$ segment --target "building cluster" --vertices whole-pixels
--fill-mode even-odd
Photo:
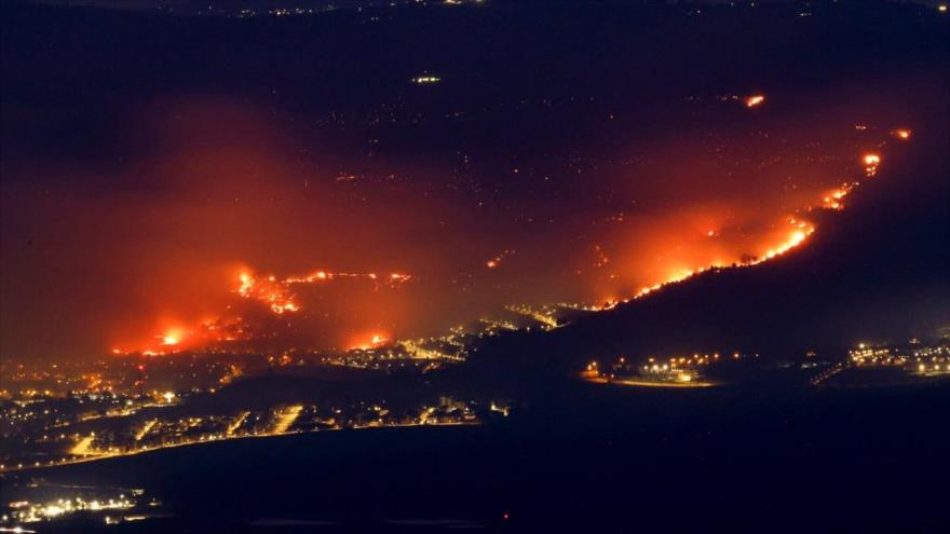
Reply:
[[[757,359],[759,355],[736,352],[726,354],[714,353],[696,353],[663,357],[651,356],[639,362],[629,360],[622,355],[610,363],[603,366],[597,361],[590,361],[582,373],[583,378],[605,381],[644,381],[648,382],[689,384],[701,381],[705,376],[704,371],[707,367],[723,362]]]
[[[906,343],[900,344],[881,344],[861,343],[849,351],[849,365],[861,368],[899,368],[910,374],[925,376],[931,376],[950,375],[950,341],[945,339],[931,342],[923,342],[918,339],[912,339]]]
[[[0,504],[0,531],[29,533],[35,531],[32,524],[68,519],[80,514],[84,514],[104,523],[110,525],[147,519],[159,512],[161,503],[153,498],[146,498],[142,489],[104,488],[48,485],[40,483],[32,483],[24,487],[10,488],[12,500],[6,500]]]
[[[127,396],[144,395],[156,389],[167,390],[210,391],[225,385],[249,370],[264,371],[270,364],[257,354],[240,352],[234,353],[183,353],[165,357],[151,357],[140,355],[133,357],[112,357],[95,361],[71,362],[44,362],[4,365],[0,370],[2,381],[0,400],[21,401],[30,399],[83,398],[95,399],[101,396]]]
[[[206,408],[192,408],[188,401],[188,393],[166,392],[155,397],[82,399],[35,401],[23,405],[12,403],[3,410],[3,437],[21,443],[15,449],[0,452],[0,472],[39,468],[221,440],[334,430],[408,426],[477,424],[494,412],[508,414],[509,408],[506,403],[491,403],[491,407],[443,396],[433,403],[401,403],[398,407],[384,401],[355,400],[312,404],[276,405],[264,408],[236,409],[231,413],[208,413]]]

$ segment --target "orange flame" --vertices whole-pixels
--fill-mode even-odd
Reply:
[[[765,100],[765,96],[760,94],[748,96],[745,100],[745,104],[747,108],[752,108],[757,107],[763,104]]]

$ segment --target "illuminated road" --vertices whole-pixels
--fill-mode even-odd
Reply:
[[[50,461],[45,464],[21,465],[0,469],[0,472],[12,472],[53,468],[54,467],[100,461],[113,458],[131,456],[162,450],[203,445],[215,442],[280,437],[274,433],[242,435],[227,438],[205,439],[173,443],[121,452],[94,452],[89,450],[94,438],[89,436],[80,441],[70,452],[71,454],[82,445],[87,453],[75,455],[84,457],[76,459],[68,459],[64,458],[57,461]],[[482,422],[455,421],[457,422],[419,422],[379,425],[354,425],[344,429],[353,430],[366,430],[390,428],[435,427],[479,426]],[[302,432],[307,434],[315,433],[341,431],[345,428],[333,428],[331,429],[314,430]]]
[[[676,388],[680,389],[687,388],[704,388],[716,386],[718,384],[711,382],[699,382],[695,381],[685,382],[670,382],[627,379],[613,379],[609,380],[606,378],[599,377],[595,378],[585,378],[587,382],[602,384],[611,384],[635,387],[668,388]]]
[[[296,405],[289,408],[281,414],[271,434],[282,434],[287,432],[287,431],[296,420],[303,408],[303,405]]]
[[[827,370],[823,372],[811,380],[811,384],[817,386],[823,382],[834,376],[844,370],[846,366],[840,363]]]
[[[102,453],[92,450],[92,445],[94,441],[95,437],[92,435],[81,439],[68,453],[75,456],[101,456]]]
[[[226,435],[229,437],[233,437],[233,436],[236,431],[246,419],[250,414],[249,410],[241,413],[235,421],[230,424],[226,431]]]
[[[135,441],[141,441],[156,424],[157,424],[158,420],[157,419],[153,419],[145,423],[143,427],[135,436]]]

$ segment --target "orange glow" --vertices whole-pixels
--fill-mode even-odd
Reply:
[[[745,105],[749,108],[753,108],[759,106],[763,104],[765,100],[765,96],[760,94],[748,96],[745,100]]]
[[[372,332],[374,333],[365,334],[355,337],[348,346],[347,348],[351,350],[367,350],[380,347],[386,345],[391,340],[387,334],[379,332]]]
[[[908,129],[897,129],[893,131],[893,135],[899,139],[905,141],[911,139],[912,131]]]
[[[283,279],[274,275],[258,276],[250,269],[243,269],[237,273],[237,286],[231,291],[246,301],[262,304],[266,310],[279,317],[295,314],[303,309],[297,297],[291,290],[292,286],[322,283],[336,279],[363,280],[371,282],[370,288],[377,289],[381,287],[397,288],[411,280],[413,276],[395,271],[382,278],[375,273],[331,272],[321,270],[305,276],[291,276]],[[189,329],[179,327],[167,328],[147,342],[132,344],[137,348],[115,347],[111,351],[117,355],[140,353],[151,356],[164,355],[188,349],[201,348],[213,343],[247,340],[251,337],[242,318],[233,316],[229,318],[208,318]],[[369,348],[388,342],[388,337],[382,334],[376,334],[351,345],[355,347]]]
[[[286,313],[299,311],[300,307],[294,300],[293,295],[289,293],[284,282],[278,282],[274,276],[269,276],[263,279],[256,279],[251,273],[243,272],[239,276],[240,285],[236,291],[243,298],[259,301],[268,305],[273,312],[278,315]]]
[[[784,254],[803,243],[814,231],[814,226],[807,225],[804,229],[798,229],[791,231],[783,241],[769,249],[764,253],[763,257],[752,261],[746,265],[753,265],[758,264]]]
[[[840,187],[827,192],[823,197],[822,202],[823,207],[828,209],[839,210],[843,209],[844,205],[842,201],[850,192],[853,188],[853,185],[849,184],[844,184]]]
[[[254,281],[250,274],[246,273],[242,273],[239,275],[240,285],[238,292],[243,296],[248,296],[254,284]]]
[[[503,260],[509,256],[514,254],[516,250],[504,250],[493,258],[485,262],[486,267],[490,269],[494,269],[500,266]]]
[[[556,198],[562,213],[543,213],[544,205],[506,220],[496,205],[470,209],[465,203],[413,194],[404,212],[391,191],[366,188],[365,211],[333,192],[339,185],[316,187],[316,176],[310,177],[313,192],[303,203],[295,174],[285,172],[265,154],[262,163],[244,153],[198,154],[200,174],[189,159],[178,172],[183,196],[201,200],[215,188],[201,182],[204,175],[235,175],[244,171],[231,160],[256,168],[252,177],[235,178],[234,195],[248,191],[267,202],[245,198],[226,211],[201,216],[175,227],[204,236],[194,246],[216,246],[215,258],[189,264],[162,261],[176,253],[169,248],[150,258],[143,270],[162,285],[157,289],[146,288],[134,298],[146,302],[135,309],[136,320],[118,321],[108,340],[122,354],[132,351],[162,354],[211,347],[230,349],[281,343],[295,346],[370,348],[409,337],[439,335],[453,325],[494,313],[509,304],[545,304],[560,302],[599,309],[652,294],[664,287],[715,269],[756,265],[807,244],[816,224],[809,208],[842,210],[854,182],[844,181],[838,167],[826,168],[822,162],[840,160],[841,153],[804,154],[792,139],[787,152],[770,157],[773,141],[761,140],[754,161],[767,160],[769,166],[736,170],[736,180],[718,180],[734,170],[717,162],[731,160],[729,137],[722,137],[723,154],[716,158],[697,157],[696,146],[660,148],[641,176],[657,176],[657,191],[669,196],[651,200],[638,175],[618,173],[588,180],[586,188]],[[865,138],[884,133],[873,128],[855,134],[850,117],[843,128],[875,152],[844,152],[845,158],[868,172],[877,172],[887,146]],[[733,110],[764,105],[765,95],[730,99]],[[584,206],[588,194],[613,199],[608,208]],[[787,174],[795,178],[782,191],[767,183]],[[278,187],[275,180],[258,183],[256,176],[294,176]],[[239,228],[221,236],[204,228],[230,228]],[[150,199],[135,214],[152,212]],[[363,180],[344,186],[348,196]],[[737,182],[758,172],[762,179]],[[745,137],[732,151],[745,150]],[[234,257],[248,262],[235,269]],[[364,332],[367,325],[387,332]],[[434,235],[433,245],[418,237]],[[218,244],[222,236],[236,245]],[[544,187],[559,187],[556,179]]]
[[[874,153],[868,153],[863,156],[862,160],[865,166],[865,172],[866,176],[870,177],[874,177],[877,173],[878,168],[881,162],[881,158],[878,154]]]
[[[191,327],[174,326],[168,327],[169,324],[181,324],[185,321],[164,319],[159,322],[166,326],[158,331],[162,332],[153,336],[147,341],[132,344],[132,346],[119,346],[112,349],[112,353],[118,356],[139,353],[148,356],[160,356],[203,347],[213,343],[235,341],[247,338],[247,333],[242,318],[225,319],[212,319],[199,322]]]
[[[378,275],[372,272],[366,273],[342,272],[330,272],[321,270],[305,276],[291,276],[280,280],[274,279],[275,283],[285,287],[297,284],[308,284],[336,279],[363,279],[375,281],[379,279]],[[411,275],[402,273],[391,273],[387,278],[389,285],[395,286],[407,282],[411,279]]]
[[[165,334],[162,338],[162,344],[170,346],[178,345],[181,341],[179,332],[170,332]]]

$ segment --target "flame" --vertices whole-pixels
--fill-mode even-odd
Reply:
[[[171,331],[163,335],[162,340],[163,345],[173,346],[178,345],[181,341],[181,334],[177,331]]]
[[[132,354],[142,354],[148,356],[158,356],[172,354],[185,350],[207,346],[212,343],[234,341],[248,338],[248,330],[242,319],[238,317],[229,319],[216,318],[203,320],[191,327],[179,326],[187,322],[176,319],[165,318],[158,322],[164,327],[158,329],[160,333],[152,336],[149,340],[136,344],[132,347],[122,346],[113,347],[111,351],[114,355],[121,356]]]
[[[511,249],[506,249],[494,257],[485,262],[486,267],[490,269],[494,269],[500,266],[503,260],[509,256],[515,254],[515,250]]]
[[[850,184],[843,184],[842,186],[828,192],[823,196],[822,203],[824,208],[838,210],[844,209],[844,205],[842,201],[850,192],[854,186]]]
[[[805,219],[808,214],[800,211],[786,223],[777,222],[769,229],[766,244],[760,241],[759,229],[747,234],[758,241],[746,241],[741,250],[736,250],[735,230],[744,223],[740,220],[735,226],[723,215],[695,217],[688,227],[654,238],[651,233],[649,244],[660,242],[665,255],[647,275],[634,278],[636,285],[627,280],[616,283],[607,282],[579,299],[603,294],[607,290],[612,295],[605,308],[614,306],[618,302],[647,296],[669,284],[677,283],[727,265],[747,267],[778,257],[806,243],[816,229],[815,224]],[[314,289],[347,280],[374,287],[395,287],[409,282],[414,276],[403,272],[380,268],[377,272],[355,272],[335,271],[333,265],[326,264],[308,274],[296,275],[257,273],[250,267],[239,272],[231,271],[220,285],[240,297],[281,318],[281,325],[310,306],[306,285],[314,284]],[[156,328],[152,337],[139,349],[154,354],[168,353],[192,348],[214,341],[241,339],[252,334],[241,329],[239,320],[225,316],[201,327],[182,320],[180,329]],[[608,269],[620,272],[627,262],[613,242],[606,241],[604,247],[594,244],[595,266],[603,269],[598,272],[599,280],[607,280]],[[844,183],[813,198],[814,207],[838,210],[844,209],[844,199],[858,183]],[[484,260],[484,268],[500,270],[515,250],[488,248],[486,256],[499,252],[492,257],[477,256],[468,265],[469,270],[481,269],[480,260]],[[388,334],[376,332],[362,335],[348,345],[353,348],[372,348],[391,342]],[[881,153],[851,153],[862,165],[867,176],[874,176],[882,163]],[[753,95],[744,100],[748,108],[764,105],[765,95]],[[895,130],[893,135],[902,140],[910,139],[910,130]],[[585,275],[591,274],[589,257],[589,248],[584,259]],[[783,211],[769,215],[782,222]],[[526,264],[530,263],[529,251],[523,251]],[[379,323],[395,329],[388,319]],[[667,251],[681,248],[685,251],[680,253]]]
[[[868,153],[863,156],[862,160],[865,166],[865,173],[868,178],[876,176],[879,166],[881,162],[881,158],[879,154],[875,153]]]
[[[765,96],[760,94],[748,96],[745,100],[745,104],[747,108],[752,108],[757,107],[763,104],[765,100]]]
[[[391,340],[388,334],[377,331],[356,336],[347,348],[351,350],[368,350],[373,348],[377,348],[386,344]]]
[[[286,313],[300,311],[300,306],[294,301],[294,297],[288,290],[285,283],[277,281],[273,275],[259,280],[248,272],[242,272],[239,276],[240,286],[235,290],[241,297],[259,301],[268,305],[272,312],[279,315]]]
[[[268,305],[272,312],[279,315],[301,311],[302,307],[297,301],[296,297],[291,291],[291,286],[319,283],[335,279],[347,278],[352,279],[365,279],[375,281],[379,279],[376,273],[331,272],[323,270],[318,270],[308,275],[298,276],[291,276],[281,279],[272,274],[262,279],[254,277],[250,272],[242,272],[239,276],[240,284],[236,291],[242,298],[260,301]],[[389,274],[386,278],[388,284],[393,286],[405,283],[411,279],[411,275],[397,272]]]
[[[793,217],[788,217],[787,222],[792,228],[785,235],[782,241],[766,249],[761,256],[734,264],[740,268],[754,266],[781,256],[802,245],[816,231],[816,227],[812,222]],[[645,297],[659,290],[668,285],[678,283],[718,267],[722,263],[717,261],[709,265],[696,269],[682,268],[676,269],[669,274],[664,281],[648,286],[643,287],[632,297],[620,302],[627,302]],[[821,200],[821,206],[829,209],[840,210],[844,208],[842,200],[858,186],[858,182],[843,184],[839,187],[824,194]],[[862,158],[867,176],[873,176],[876,172],[882,157],[876,153],[865,153]],[[718,235],[717,231],[707,230],[704,235],[711,237]]]
[[[392,272],[383,277],[373,273],[333,272],[318,270],[308,275],[280,278],[275,275],[258,276],[251,269],[243,269],[237,275],[237,286],[231,291],[243,299],[263,304],[270,312],[277,316],[291,315],[301,311],[303,307],[292,290],[292,286],[327,282],[337,279],[370,280],[375,286],[397,287],[411,280],[412,275],[400,272]],[[112,349],[113,354],[120,355],[139,353],[151,356],[167,355],[187,349],[205,346],[211,343],[248,339],[249,333],[241,317],[224,318],[216,317],[201,322],[190,328],[176,326],[162,330],[145,343],[140,343],[133,349],[120,346]],[[359,344],[368,348],[386,343],[389,338],[383,334],[375,334]],[[164,320],[164,324],[181,324],[184,322]]]

